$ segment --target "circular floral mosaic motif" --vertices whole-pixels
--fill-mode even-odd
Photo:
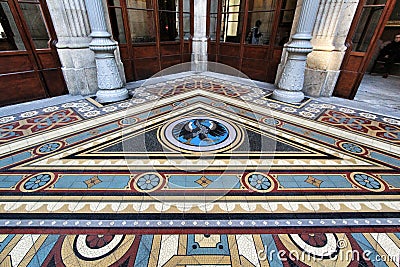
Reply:
[[[51,182],[52,178],[53,178],[51,174],[46,173],[42,173],[29,178],[28,180],[23,183],[22,188],[25,191],[36,191],[41,189],[47,186]]]
[[[263,118],[262,120],[265,124],[273,126],[281,124],[280,123],[280,121],[274,118],[266,117],[267,118]]]
[[[62,143],[58,142],[51,142],[53,143],[48,143],[41,146],[37,149],[37,152],[41,154],[44,154],[52,152],[57,150],[62,147]]]
[[[247,174],[245,181],[248,185],[250,189],[257,191],[264,192],[268,192],[272,190],[273,188],[273,181],[263,174],[259,173],[252,173],[248,175]]]
[[[359,154],[363,154],[365,153],[365,149],[364,149],[358,145],[352,143],[344,142],[346,143],[342,143],[338,145],[345,150],[346,150],[352,153]]]
[[[369,175],[362,173],[357,173],[352,175],[353,180],[360,186],[365,189],[373,191],[380,191],[384,190],[384,186],[383,185],[380,181],[373,177]]]
[[[239,141],[238,132],[231,124],[223,120],[214,118],[204,117],[194,117],[190,118],[185,118],[174,121],[163,128],[161,139],[168,141],[165,142],[177,150],[185,149],[185,150],[201,152],[206,151],[211,151],[221,149]]]
[[[126,118],[125,118],[119,121],[120,124],[124,126],[127,125],[132,125],[138,122],[139,120],[136,118],[132,117],[128,117]]]
[[[161,183],[161,179],[158,175],[150,173],[149,174],[145,174],[136,179],[135,184],[136,189],[138,189],[138,191],[150,192],[155,190],[160,187]]]

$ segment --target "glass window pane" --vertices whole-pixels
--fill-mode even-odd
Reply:
[[[229,6],[228,12],[239,12],[240,10],[240,6]]]
[[[389,19],[389,21],[400,21],[400,1],[397,1],[393,10]]]
[[[128,8],[145,9],[153,9],[152,2],[151,0],[126,0],[126,3]]]
[[[190,33],[191,25],[191,18],[190,13],[184,13],[183,16],[183,22],[184,40],[189,40],[191,37],[191,31]]]
[[[159,14],[159,23],[160,37],[160,41],[179,41],[179,13],[172,12],[160,11]]]
[[[279,26],[278,29],[276,36],[275,45],[278,46],[284,46],[289,40],[291,29],[291,27],[285,26]]]
[[[44,21],[40,7],[38,4],[20,3],[21,9],[30,32],[34,44],[37,49],[48,48],[49,35]]]
[[[243,0],[221,0],[223,1],[222,5],[222,11],[223,13],[230,12],[243,12],[244,10],[244,5],[245,1]]]
[[[379,7],[368,7],[363,9],[362,13],[352,40],[353,44],[353,51],[363,52],[367,51],[370,41],[378,24],[380,18],[383,10],[383,8]]]
[[[13,17],[10,9],[7,3],[1,1],[0,6],[0,51],[15,50],[26,50],[22,40]]]
[[[237,34],[238,22],[236,21],[230,21],[232,22],[228,22],[227,32],[227,36],[231,37],[236,36],[237,36]]]
[[[120,6],[120,1],[118,0],[108,0],[107,3],[108,1],[108,6]]]
[[[277,0],[249,0],[249,11],[266,11],[273,10],[275,9],[276,1]]]
[[[129,24],[131,33],[132,43],[151,42],[155,42],[155,33],[154,20],[153,11],[137,10],[128,10]]]
[[[282,9],[287,10],[294,10],[296,8],[297,0],[288,0],[284,2],[282,6]]]
[[[366,5],[373,5],[386,4],[387,0],[367,0],[365,4]]]
[[[183,12],[187,12],[190,13],[191,5],[191,0],[183,0]]]
[[[119,43],[121,44],[125,44],[126,42],[124,27],[121,9],[117,8],[110,8],[109,13],[111,21],[112,30],[113,34],[113,38]]]
[[[243,13],[224,13],[226,14],[222,14],[223,18],[221,22],[221,41],[224,42],[229,42],[240,43],[242,31],[243,17]]]
[[[210,14],[210,39],[212,40],[216,40],[217,23],[217,14]]]
[[[239,14],[237,13],[229,13],[228,16],[228,21],[235,22],[237,22],[239,17]]]
[[[218,0],[211,0],[210,3],[210,12],[211,14],[215,13],[215,15],[218,11]]]
[[[246,42],[250,44],[269,45],[270,43],[270,38],[272,31],[274,16],[274,12],[251,12],[249,14],[248,23],[247,28],[248,26]]]
[[[160,10],[175,11],[179,11],[179,0],[158,0],[158,9]]]
[[[286,2],[285,9],[281,11],[279,20],[278,29],[276,35],[275,45],[280,46],[282,46],[289,41],[290,34],[294,17],[296,4],[296,0],[290,0]]]

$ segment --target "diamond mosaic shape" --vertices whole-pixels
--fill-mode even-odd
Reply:
[[[84,182],[87,186],[87,188],[90,188],[97,184],[98,184],[102,182],[98,177],[97,175],[92,177],[91,178],[84,181]]]
[[[212,181],[206,177],[204,176],[201,177],[201,178],[195,181],[197,183],[203,187],[204,188],[205,188],[210,185],[213,181]]]
[[[306,180],[304,181],[310,184],[315,186],[316,187],[320,187],[322,182],[324,181],[318,179],[311,176],[308,176]]]

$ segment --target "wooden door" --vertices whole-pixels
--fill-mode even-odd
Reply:
[[[56,40],[56,36],[45,1],[33,0],[26,1],[10,0],[0,0],[1,37],[0,38],[0,106],[32,100],[61,95],[67,93],[67,89],[62,75],[61,66],[55,46]]]
[[[127,81],[139,80],[148,78],[155,74],[161,70],[180,63],[190,62],[191,56],[191,38],[193,31],[193,25],[191,13],[193,15],[193,0],[147,0],[143,1],[135,0],[107,0],[114,40],[118,41]]]
[[[341,66],[341,70],[333,95],[336,96],[351,99],[355,97],[356,93],[375,50],[376,45],[382,33],[386,23],[394,7],[396,0],[361,0],[359,4],[349,32],[346,41],[346,45],[347,49]]]
[[[209,40],[208,56],[210,61],[214,61],[228,65],[241,71],[251,78],[256,80],[265,81],[270,83],[274,82],[278,66],[280,61],[283,45],[288,41],[292,25],[297,0],[208,0],[208,21],[207,19]],[[259,30],[262,34],[257,43],[251,43],[249,36],[259,19],[261,23]]]

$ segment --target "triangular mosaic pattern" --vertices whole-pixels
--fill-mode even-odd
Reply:
[[[400,252],[399,216],[400,206],[399,141],[400,123],[398,119],[332,105],[309,99],[298,105],[281,103],[267,98],[270,93],[250,85],[204,76],[195,76],[152,84],[136,89],[131,100],[104,106],[91,100],[78,101],[0,118],[1,125],[0,148],[0,266],[287,266],[398,266],[395,256]],[[367,257],[330,259],[353,252]]]

